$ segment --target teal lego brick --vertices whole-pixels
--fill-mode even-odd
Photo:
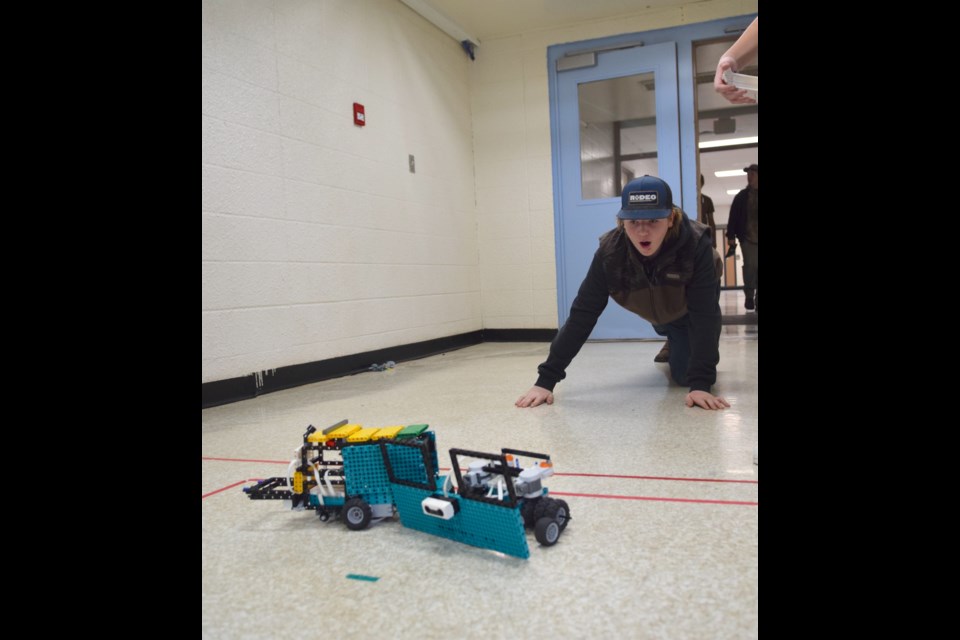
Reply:
[[[334,497],[328,496],[324,496],[323,502],[323,506],[330,507],[342,507],[345,501],[345,499],[341,496]],[[310,494],[310,504],[316,507],[321,506],[320,501],[318,496],[314,494]]]
[[[391,484],[378,446],[373,443],[344,447],[342,451],[345,481],[345,489],[348,496],[360,496],[370,504],[384,504],[393,502]]]
[[[394,444],[387,442],[385,446],[395,477],[401,481],[420,483],[429,483],[430,475],[424,462],[422,447],[414,448],[415,447]],[[426,437],[425,445],[429,447],[428,456],[432,465],[430,472],[436,477],[438,466],[438,458],[436,448],[433,444],[435,440],[435,434],[431,431]]]
[[[372,442],[343,447],[342,451],[345,486],[345,490],[348,496],[360,496],[370,504],[385,504],[393,502],[392,488],[379,444]],[[422,483],[428,482],[428,476],[421,449],[394,445],[386,442],[389,457],[395,473],[399,479]],[[434,471],[437,463],[435,447],[433,446],[432,459]],[[433,438],[434,434],[430,432],[428,437]]]
[[[460,510],[451,520],[445,520],[424,514],[421,505],[423,499],[440,493],[395,484],[393,488],[395,504],[402,524],[409,528],[480,548],[489,549],[520,558],[529,558],[529,549],[519,507],[512,508],[470,500],[457,496]],[[442,486],[443,477],[438,478],[438,486]]]

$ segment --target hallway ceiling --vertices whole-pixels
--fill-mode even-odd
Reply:
[[[650,8],[661,8],[689,4],[689,0],[484,0],[425,0],[429,4],[455,22],[466,32],[480,40],[481,47],[484,39],[506,36],[548,28],[552,28],[601,20],[623,15],[628,15]]]

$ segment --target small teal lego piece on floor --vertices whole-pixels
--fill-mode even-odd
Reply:
[[[377,582],[380,578],[378,577],[361,575],[359,574],[347,574],[346,578],[355,580],[364,581]]]

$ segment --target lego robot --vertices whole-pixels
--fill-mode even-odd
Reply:
[[[403,526],[445,538],[523,558],[530,557],[524,528],[533,529],[536,540],[543,546],[554,546],[569,522],[571,513],[565,501],[549,497],[543,481],[553,475],[553,466],[548,455],[504,448],[499,455],[451,448],[450,453],[456,488],[449,475],[440,475],[435,435],[426,424],[367,429],[344,420],[321,431],[309,425],[284,477],[268,478],[243,489],[250,499],[288,499],[294,510],[314,510],[324,523],[337,515],[352,530],[366,529],[373,521],[398,515]],[[520,457],[532,459],[533,463],[524,469]],[[470,460],[462,473],[461,460]]]

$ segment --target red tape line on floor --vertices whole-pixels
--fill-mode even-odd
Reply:
[[[202,500],[210,496],[230,489],[249,482],[249,480],[243,480],[245,481],[240,481],[202,495]]]
[[[640,500],[649,501],[692,503],[733,505],[758,506],[758,502],[716,500],[694,499],[672,498],[637,496],[607,495],[609,494],[593,494],[571,493],[550,491],[549,495],[554,496],[582,497],[604,499]]]
[[[580,473],[555,473],[554,475],[560,477],[585,477],[631,479],[644,480],[679,481],[698,482],[729,483],[754,484],[758,484],[758,480],[726,479],[696,478],[666,477],[634,475],[606,474]],[[202,460],[236,462],[251,462],[281,464],[289,464],[289,461],[245,459],[224,458],[216,457],[202,457]],[[441,467],[440,471],[449,471],[449,468]]]

